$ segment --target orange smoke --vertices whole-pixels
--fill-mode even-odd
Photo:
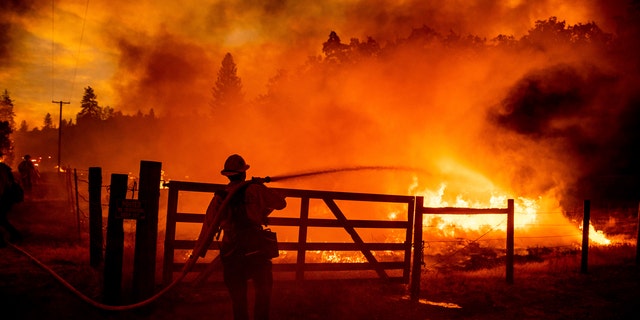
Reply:
[[[37,127],[46,113],[54,113],[50,100],[71,100],[63,118],[74,119],[86,84],[95,89],[100,104],[128,114],[155,112],[159,120],[119,134],[95,134],[91,148],[75,140],[78,146],[66,144],[65,162],[74,167],[103,166],[109,171],[134,172],[140,159],[161,160],[168,179],[226,182],[218,173],[227,155],[240,152],[252,166],[249,175],[264,176],[318,169],[364,166],[413,167],[417,172],[353,172],[281,183],[285,187],[402,194],[415,182],[417,191],[446,189],[453,197],[442,201],[472,205],[484,203],[493,196],[548,202],[558,212],[586,198],[633,197],[638,189],[637,179],[622,185],[616,177],[637,177],[639,160],[627,151],[638,149],[638,60],[638,9],[629,8],[626,1],[439,1],[326,1],[301,4],[297,2],[205,1],[194,7],[171,2],[135,3],[128,1],[90,2],[87,7],[74,1],[58,1],[53,8],[9,1],[2,4],[0,34],[1,86],[11,91],[17,116]],[[226,110],[211,111],[211,91],[224,53],[232,53],[249,102]],[[347,61],[328,60],[321,48],[332,30],[342,38],[341,47],[374,42],[379,51],[352,50]],[[612,187],[597,183],[604,177],[615,177]],[[15,147],[18,153],[33,152]]]

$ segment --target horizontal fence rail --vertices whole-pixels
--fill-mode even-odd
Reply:
[[[471,208],[449,207],[423,207],[424,197],[416,197],[414,229],[414,243],[421,246],[423,241],[423,215],[428,214],[454,214],[465,215],[488,214],[507,214],[506,251],[506,282],[513,283],[514,245],[514,199],[508,199],[507,208]],[[412,300],[417,300],[420,292],[420,273],[423,255],[422,250],[414,250],[412,277],[410,284],[410,295]]]
[[[338,192],[276,188],[271,188],[287,198],[300,198],[300,209],[298,217],[269,217],[269,226],[298,227],[298,242],[279,242],[279,250],[284,251],[293,251],[297,253],[296,262],[274,262],[274,272],[294,272],[296,280],[304,280],[306,272],[325,271],[345,271],[374,270],[379,278],[409,282],[411,269],[411,256],[415,197],[409,196]],[[196,240],[176,239],[176,223],[202,223],[204,219],[204,207],[202,213],[178,212],[179,192],[200,192],[213,194],[215,191],[224,189],[227,185],[194,182],[172,181],[167,184],[169,188],[163,266],[163,283],[170,283],[174,273],[182,269],[185,263],[175,262],[175,250],[193,250]],[[336,201],[350,201],[388,203],[406,205],[406,220],[397,221],[356,219],[348,219]],[[307,262],[305,258],[308,251],[349,251],[362,252],[367,262]],[[365,242],[356,228],[399,229],[404,231],[404,241],[395,243],[383,242]],[[308,235],[309,227],[318,228],[343,228],[354,242],[310,242]],[[309,217],[310,199],[321,200],[335,217],[335,219]],[[392,251],[401,253],[402,261],[378,261],[373,251]],[[206,263],[197,263],[193,271],[204,272]],[[393,277],[387,273],[392,270],[400,271],[403,276]],[[218,251],[218,243],[214,241],[208,251]]]

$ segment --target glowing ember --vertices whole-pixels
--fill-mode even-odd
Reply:
[[[601,245],[609,245],[613,242],[612,241],[606,238],[606,237],[602,231],[597,231],[592,224],[589,224],[589,240],[594,243]]]
[[[461,309],[462,307],[454,303],[444,302],[437,302],[431,301],[424,299],[419,299],[419,303],[429,305],[437,306],[445,308],[454,309]]]
[[[367,262],[366,258],[362,254],[356,253],[343,252],[329,251],[317,251],[314,253],[319,256],[321,261],[327,262],[340,263],[360,263]]]

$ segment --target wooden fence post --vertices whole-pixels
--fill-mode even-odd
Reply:
[[[638,220],[637,229],[636,248],[636,265],[640,265],[640,201],[638,204]]]
[[[404,261],[405,267],[403,270],[403,283],[411,283],[411,264],[412,258],[413,236],[414,218],[416,214],[416,199],[414,196],[408,204],[407,213],[407,225],[405,235],[406,243],[404,254]]]
[[[304,280],[304,268],[306,253],[306,248],[308,228],[309,208],[309,198],[305,197],[301,198],[300,221],[299,231],[298,236],[298,240],[299,246],[297,254],[297,259],[295,277],[298,282]]]
[[[581,269],[581,273],[587,273],[588,269],[588,262],[589,240],[589,236],[590,214],[590,200],[585,200],[584,203],[583,226],[582,248]]]
[[[121,297],[124,238],[123,219],[118,217],[118,208],[120,203],[126,198],[128,174],[111,174],[109,209],[107,225],[107,238],[105,256],[103,292],[105,304],[116,304],[120,302]]]
[[[414,231],[414,236],[413,247],[414,245],[413,260],[410,287],[410,300],[415,301],[419,300],[421,276],[421,272],[423,257],[423,250],[422,252],[423,240],[423,212],[422,212],[424,197],[415,197]]]
[[[134,261],[133,276],[133,293],[134,299],[141,301],[153,295],[155,284],[156,254],[157,247],[158,217],[160,190],[161,166],[161,162],[141,161],[140,166],[140,179],[138,197],[144,213],[144,217],[136,219],[136,231]]]
[[[74,204],[76,216],[77,231],[78,235],[78,241],[82,241],[82,235],[81,218],[81,214],[79,206],[79,199],[78,184],[78,180],[77,169],[74,168],[73,172],[74,182],[74,196],[75,194]]]
[[[90,265],[95,268],[100,266],[103,261],[103,242],[102,219],[101,188],[102,190],[102,171],[100,167],[89,167],[89,222],[90,244]]]
[[[162,279],[163,285],[168,285],[172,282],[174,258],[174,245],[176,229],[176,219],[178,203],[179,188],[175,187],[170,181],[167,202],[167,206],[166,221],[164,246]]]
[[[636,266],[640,266],[640,202],[638,202],[638,224],[636,225],[636,229],[638,234],[636,236]]]
[[[506,282],[512,284],[514,281],[514,222],[515,218],[514,209],[514,199],[508,199],[507,227],[506,242]]]

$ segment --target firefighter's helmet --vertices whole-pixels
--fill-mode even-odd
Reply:
[[[250,167],[241,156],[237,154],[232,154],[234,155],[229,156],[225,162],[224,168],[221,172],[222,175],[227,176],[232,176],[241,173],[245,172]]]

